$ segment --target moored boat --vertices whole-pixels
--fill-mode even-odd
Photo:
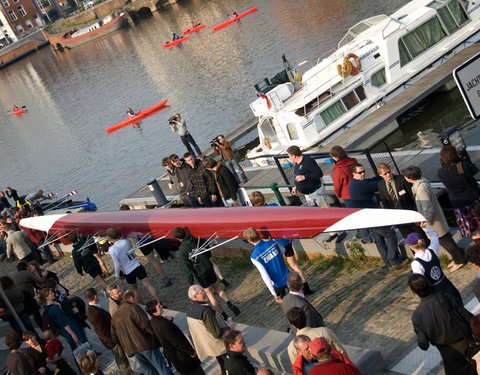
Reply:
[[[59,44],[64,47],[71,48],[77,47],[81,45],[96,39],[113,32],[127,25],[128,21],[123,12],[119,13],[113,13],[106,17],[88,26],[78,30],[71,31],[60,36],[56,36],[47,34],[48,38],[53,45],[58,47]]]
[[[414,0],[404,6],[390,16],[380,15],[363,20],[350,28],[345,36],[338,44],[338,49],[326,57],[318,59],[315,65],[303,73],[302,80],[298,80],[298,71],[290,66],[273,79],[266,79],[255,86],[259,98],[249,105],[259,119],[258,130],[260,144],[246,155],[251,158],[284,152],[290,145],[297,145],[304,149],[333,141],[336,137],[362,120],[396,96],[406,88],[442,64],[450,57],[470,44],[480,40],[480,7],[472,0],[442,0],[436,1]]]

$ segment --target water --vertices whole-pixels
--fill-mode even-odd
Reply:
[[[303,67],[307,69],[319,57],[332,49],[350,26],[363,19],[381,13],[390,14],[408,1],[402,0],[381,1],[363,0],[306,0],[299,2],[284,0],[268,0],[256,2],[248,0],[221,0],[206,2],[192,1],[183,2],[129,27],[75,49],[58,54],[47,47],[0,72],[0,130],[1,190],[10,185],[24,195],[40,188],[62,194],[77,188],[81,197],[90,197],[102,209],[115,209],[118,201],[163,172],[161,159],[174,152],[182,155],[185,151],[177,135],[171,133],[167,125],[168,118],[178,111],[186,119],[192,134],[201,148],[207,146],[210,139],[253,118],[248,104],[256,98],[252,85],[281,69],[281,55],[285,53],[293,64],[309,59]],[[239,13],[253,6],[259,8],[257,12],[222,30],[212,33],[208,28],[193,36],[180,47],[165,49],[161,45],[171,38],[172,33],[188,27],[192,19],[212,26],[224,20],[232,8]],[[155,104],[168,98],[170,107],[143,121],[141,130],[128,127],[108,136],[104,129],[122,120],[127,106],[138,110]],[[13,104],[28,106],[29,112],[20,118],[9,114]]]

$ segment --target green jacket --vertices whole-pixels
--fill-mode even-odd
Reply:
[[[197,247],[196,241],[190,236],[183,240],[181,242],[178,252],[181,263],[189,284],[192,285],[194,284],[194,279],[198,279],[203,277],[209,273],[214,272],[212,264],[210,261],[210,253],[208,252],[202,254],[196,257],[192,260],[189,257],[190,252]]]
[[[94,244],[79,251],[79,250],[84,244],[87,239],[80,237],[78,241],[73,245],[72,256],[76,270],[80,275],[84,271],[88,273],[92,271],[99,266],[98,261],[94,255],[97,252],[96,245]]]

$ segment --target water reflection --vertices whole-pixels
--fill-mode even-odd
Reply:
[[[201,147],[206,147],[210,139],[252,118],[248,104],[256,98],[253,88],[254,83],[282,69],[281,55],[285,53],[294,64],[309,58],[312,62],[335,46],[348,27],[381,11],[388,14],[408,1],[404,0],[389,1],[305,0],[301,3],[284,0],[265,0],[259,3],[248,0],[219,0],[214,2],[193,1],[178,3],[138,24],[129,26],[110,35],[77,48],[59,53],[46,48],[0,72],[0,109],[5,113],[0,124],[0,153],[3,183],[15,186],[22,194],[41,188],[61,193],[78,189],[81,195],[88,195],[102,208],[114,208],[119,200],[163,171],[160,165],[162,157],[173,152],[181,154],[185,151],[178,137],[167,129],[168,118],[179,111],[186,118],[190,130]],[[170,107],[142,121],[141,129],[128,127],[108,136],[104,129],[124,119],[126,107],[140,109],[149,107],[167,98]],[[189,27],[192,21],[206,23],[208,27],[193,35],[179,48],[164,49],[161,43],[171,39],[172,33]],[[257,5],[258,11],[219,31],[213,33],[209,27],[222,22],[233,8],[239,13]],[[28,105],[30,111],[22,118],[9,116],[13,103]]]

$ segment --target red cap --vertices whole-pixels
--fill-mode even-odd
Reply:
[[[326,352],[331,350],[331,347],[327,340],[323,337],[318,337],[311,341],[311,342],[309,346],[310,350],[310,352],[314,355],[320,355]]]

